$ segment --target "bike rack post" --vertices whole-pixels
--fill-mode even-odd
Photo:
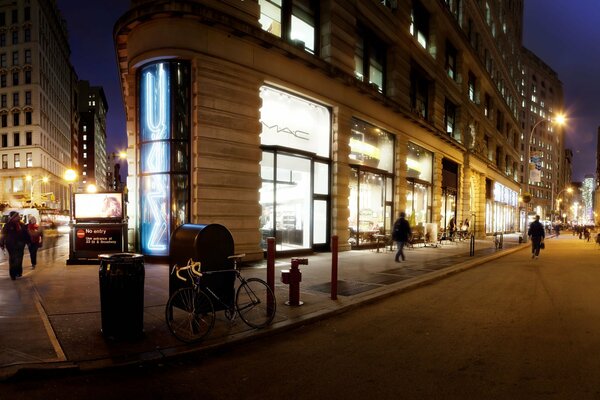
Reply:
[[[275,244],[275,237],[268,237],[267,240],[267,284],[271,289],[273,294],[275,292],[275,255],[276,251]],[[273,309],[274,300],[269,292],[267,302],[268,302],[267,307],[269,312]]]
[[[337,300],[337,291],[338,269],[338,236],[334,235],[331,239],[332,264],[331,277],[331,300]]]

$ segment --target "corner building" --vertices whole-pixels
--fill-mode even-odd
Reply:
[[[332,234],[339,237],[340,250],[372,245],[380,234],[388,234],[400,211],[406,211],[417,235],[425,241],[437,241],[453,217],[460,223],[466,219],[478,237],[498,231],[517,231],[521,132],[519,122],[522,1],[417,1],[407,2],[335,0],[226,0],[218,1],[133,1],[130,10],[118,20],[113,30],[127,115],[129,174],[129,214],[135,237],[131,239],[144,254],[166,256],[170,232],[183,223],[221,223],[232,231],[237,252],[244,252],[251,258],[262,258],[267,236],[276,237],[278,251],[328,250]]]

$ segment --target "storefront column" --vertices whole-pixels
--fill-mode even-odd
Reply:
[[[400,212],[406,211],[407,203],[407,192],[408,188],[407,179],[407,165],[408,143],[409,142],[407,137],[403,135],[396,135],[395,142],[395,172],[394,170],[396,189],[395,187],[394,206],[394,214],[391,221],[395,221],[399,216]]]
[[[471,178],[473,189],[473,203],[474,208],[472,212],[475,214],[475,226],[476,238],[481,239],[485,238],[486,234],[485,229],[485,221],[486,217],[485,213],[486,207],[486,180],[485,175],[477,173],[474,171]]]
[[[331,201],[332,223],[331,235],[338,235],[339,251],[350,251],[348,222],[350,214],[349,205],[349,199],[350,193],[349,184],[349,180],[351,169],[349,165],[350,147],[350,136],[353,116],[350,110],[343,108],[333,109],[332,124],[332,172]]]
[[[236,253],[245,253],[247,260],[264,258],[261,247],[259,190],[261,186],[260,163],[262,155],[260,147],[260,109],[261,105],[260,88],[264,81],[247,70],[222,61],[207,59],[196,59],[192,66],[192,93],[191,194],[191,222],[199,224],[220,223],[230,230],[234,239]]]
[[[465,163],[460,170],[460,174],[459,205],[459,213],[460,219],[458,219],[459,227],[461,226],[466,219],[470,219],[470,224],[472,223],[471,218],[471,213],[474,212],[472,193],[473,192],[472,185],[472,178],[473,172],[471,168]]]
[[[436,224],[438,228],[438,232],[444,229],[443,222],[442,210],[443,204],[442,192],[442,188],[441,184],[443,180],[442,177],[443,169],[442,165],[443,153],[434,153],[433,172],[433,180],[434,184],[433,188],[432,217],[432,222]]]

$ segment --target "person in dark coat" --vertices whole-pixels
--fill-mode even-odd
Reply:
[[[29,230],[30,241],[28,244],[29,254],[30,252],[31,268],[35,269],[37,262],[37,253],[38,249],[42,246],[43,233],[39,226],[35,217],[30,217],[29,223],[27,224],[28,232]]]
[[[397,252],[395,256],[395,262],[400,262],[399,258],[401,257],[404,262],[405,258],[403,250],[405,245],[410,239],[412,234],[410,226],[407,220],[405,219],[406,215],[404,212],[401,212],[399,218],[395,221],[392,234],[392,238],[397,244]]]
[[[30,236],[26,225],[22,222],[21,222],[19,213],[15,211],[11,211],[9,214],[9,219],[2,229],[0,240],[0,248],[8,250],[9,256],[9,274],[12,280],[22,276],[23,269],[22,265],[25,245],[30,242]]]
[[[543,225],[539,221],[541,216],[536,215],[534,221],[530,225],[528,232],[528,236],[530,237],[532,246],[532,259],[535,258],[537,259],[539,256],[541,245],[545,237],[545,230]]]

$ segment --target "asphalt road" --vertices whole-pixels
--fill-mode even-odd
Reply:
[[[83,375],[38,379],[0,384],[0,399],[122,399],[126,398],[157,399],[531,399],[600,399],[600,247],[575,238],[568,233],[546,241],[546,248],[538,260],[532,260],[528,250],[520,251],[473,269],[426,286],[315,324],[201,358],[194,356],[160,365],[118,369]]]

